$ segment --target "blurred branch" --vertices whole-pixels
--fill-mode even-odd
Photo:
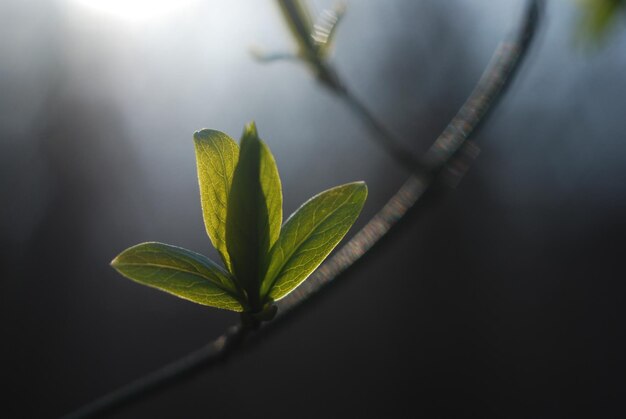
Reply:
[[[427,151],[425,161],[431,175],[411,175],[397,192],[369,222],[337,252],[331,257],[298,288],[278,303],[280,309],[278,318],[284,317],[288,311],[299,305],[311,295],[319,291],[367,253],[398,221],[404,217],[423,194],[438,179],[445,179],[449,182],[457,183],[466,171],[455,170],[452,164],[461,151],[465,152],[466,158],[474,155],[473,146],[467,140],[484,122],[513,79],[514,74],[519,67],[534,35],[539,21],[541,0],[529,0],[523,18],[521,27],[513,39],[500,43],[493,55],[490,62],[473,91],[456,115]],[[273,322],[263,327],[271,327]]]
[[[463,150],[471,157],[472,149],[467,140],[485,120],[510,83],[523,58],[534,35],[539,20],[541,0],[529,0],[519,32],[512,40],[501,43],[494,54],[490,63],[473,92],[450,123],[429,149],[425,159],[429,169],[429,175],[411,175],[397,192],[367,224],[338,251],[331,257],[297,289],[279,302],[279,313],[275,320],[264,324],[255,332],[251,334],[251,329],[240,325],[231,327],[227,332],[202,348],[154,372],[104,396],[66,416],[66,418],[84,418],[104,414],[131,403],[194,374],[221,363],[238,350],[251,347],[259,338],[275,328],[285,320],[292,317],[296,308],[301,307],[360,259],[391,230],[393,226],[403,219],[435,181],[446,178],[458,181],[465,171],[454,170],[453,161]],[[372,126],[373,133],[379,131]]]
[[[313,25],[313,21],[302,0],[278,0],[281,12],[298,46],[298,52],[295,56],[310,67],[321,84],[336,94],[347,104],[348,108],[362,120],[374,134],[371,139],[377,143],[400,165],[417,175],[423,175],[427,172],[425,167],[401,141],[384,126],[354,94],[349,91],[346,85],[328,60],[328,56],[339,21],[345,10],[343,5],[337,7],[333,10],[323,10],[320,23]],[[267,58],[276,55],[264,55],[254,54],[262,62],[278,61]],[[285,55],[291,57],[295,55]]]

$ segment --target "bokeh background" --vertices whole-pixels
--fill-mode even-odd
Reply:
[[[202,225],[191,133],[202,127],[215,128],[238,137],[245,122],[255,119],[281,170],[287,214],[315,192],[346,181],[366,179],[371,193],[357,227],[362,225],[397,189],[408,174],[371,141],[371,133],[298,62],[259,64],[250,55],[252,46],[270,52],[292,51],[295,45],[273,1],[195,1],[113,2],[81,0],[3,0],[0,4],[0,308],[2,327],[2,417],[11,418],[57,417],[208,342],[237,321],[237,315],[195,305],[132,283],[116,274],[107,264],[120,250],[143,241],[155,240],[182,246],[216,257]],[[624,241],[626,230],[626,28],[620,16],[600,40],[580,40],[580,10],[573,0],[550,0],[533,46],[515,81],[490,120],[475,138],[483,151],[460,185],[408,220],[325,295],[267,339],[223,365],[116,413],[117,418],[288,417],[623,417],[626,376]],[[413,152],[423,152],[464,102],[500,40],[513,32],[524,5],[521,0],[372,1],[351,1],[337,35],[333,61],[349,86]],[[331,3],[311,2],[317,12]]]

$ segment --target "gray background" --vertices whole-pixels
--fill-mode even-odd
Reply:
[[[202,126],[222,130],[238,138],[245,122],[253,119],[275,155],[282,177],[286,215],[315,192],[348,181],[366,179],[371,193],[357,227],[363,224],[397,189],[407,174],[373,143],[366,128],[300,64],[290,62],[261,65],[249,56],[252,45],[268,51],[289,51],[294,47],[273,1],[191,2],[167,15],[138,22],[103,14],[70,0],[4,0],[0,5],[0,290],[2,374],[9,389],[2,392],[3,417],[55,417],[201,346],[238,320],[235,314],[197,306],[124,280],[107,265],[118,252],[138,242],[156,240],[189,248],[216,257],[202,225],[191,134]],[[626,414],[622,401],[626,386],[623,253],[626,228],[626,120],[626,32],[622,18],[599,49],[577,43],[578,10],[573,1],[550,0],[536,42],[507,96],[477,138],[483,152],[459,187],[407,222],[313,306],[250,351],[214,371],[203,374],[117,413],[114,417],[362,417],[453,416],[506,417],[619,417]],[[514,30],[523,1],[405,1],[351,1],[337,36],[333,61],[351,89],[415,152],[424,152],[469,94],[499,40]],[[316,1],[317,11],[329,4]]]

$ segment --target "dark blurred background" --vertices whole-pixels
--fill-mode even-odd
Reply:
[[[316,192],[346,181],[366,179],[371,193],[356,230],[398,189],[407,174],[371,141],[371,133],[298,62],[259,64],[250,57],[250,47],[283,52],[295,47],[273,1],[193,1],[3,0],[0,4],[0,250],[2,345],[2,418],[57,417],[205,344],[238,320],[236,314],[198,306],[128,281],[107,265],[125,247],[151,239],[182,246],[216,257],[202,224],[191,134],[202,126],[222,130],[238,138],[245,122],[253,119],[275,155],[282,175],[286,214]],[[116,418],[364,417],[626,417],[626,362],[624,244],[626,229],[626,31],[623,17],[617,20],[600,40],[580,41],[580,10],[575,1],[549,0],[535,43],[510,90],[475,138],[483,151],[459,186],[413,216],[322,297],[264,341],[225,364],[114,414]],[[470,93],[497,44],[515,29],[524,2],[475,0],[417,1],[351,1],[336,38],[333,61],[351,89],[416,153],[425,151]],[[330,2],[311,2],[319,12]]]

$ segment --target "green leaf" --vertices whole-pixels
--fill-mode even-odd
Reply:
[[[262,296],[278,300],[286,296],[308,277],[321,263],[346,234],[357,218],[363,206],[367,196],[367,188],[364,182],[356,182],[339,186],[320,193],[305,203],[288,219],[283,227],[279,238],[272,250],[270,256],[270,264],[262,284]]]
[[[213,245],[219,252],[226,268],[232,272],[232,267],[226,244],[226,222],[228,202],[228,197],[231,187],[233,175],[239,156],[239,147],[232,138],[222,132],[206,129],[194,133],[194,139],[196,155],[198,178],[200,189],[202,211],[205,227]]]
[[[241,312],[244,308],[238,298],[236,288],[232,278],[228,273],[206,257],[182,248],[155,242],[150,242],[137,245],[127,249],[118,255],[110,264],[121,274],[138,283],[156,288],[182,298],[204,305]]]
[[[580,0],[579,2],[582,9],[582,13],[580,25],[580,32],[583,37],[586,37],[593,41],[600,41],[607,35],[609,28],[615,23],[620,11],[626,10],[626,1],[622,0]]]
[[[279,237],[282,220],[282,193],[280,181],[275,161],[269,149],[259,138],[254,123],[246,126],[241,141],[239,161],[234,174],[228,202],[228,213],[226,219],[226,237],[228,252],[231,258],[234,275],[247,291],[249,301],[253,311],[260,309],[260,283],[266,270],[269,250]]]

